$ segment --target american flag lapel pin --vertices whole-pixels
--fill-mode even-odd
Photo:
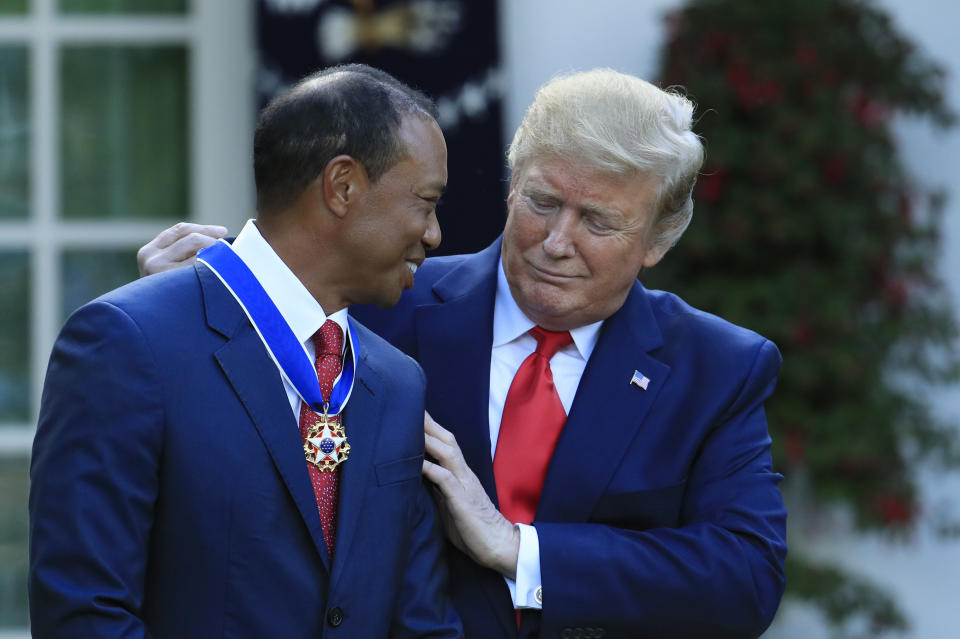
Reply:
[[[648,386],[651,380],[639,371],[635,370],[630,380],[630,384],[636,386],[644,391],[648,389]]]

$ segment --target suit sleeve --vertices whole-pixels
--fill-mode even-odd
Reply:
[[[785,531],[786,511],[777,485],[782,476],[773,472],[763,402],[772,392],[781,360],[776,348],[766,340],[759,347],[741,390],[704,440],[688,476],[680,527],[632,530],[591,523],[537,523],[543,584],[542,637],[561,637],[564,628],[602,628],[607,639],[640,636],[682,638],[742,639],[759,636],[772,620],[784,589]]]
[[[69,319],[55,344],[46,377],[31,464],[29,597],[33,636],[43,639],[89,637],[143,638],[150,636],[141,618],[149,537],[158,487],[158,461],[161,451],[163,412],[153,358],[137,325],[125,312],[105,302],[94,302],[82,308]]]
[[[435,506],[429,495],[425,480],[421,480],[409,511],[410,539],[406,567],[402,574],[391,639],[457,639],[463,637],[462,627],[449,595],[447,566],[445,558],[445,543]],[[417,424],[422,423],[425,376],[419,365],[413,364],[418,374],[418,393],[421,398],[413,414]],[[422,438],[422,427],[417,426],[417,437]]]

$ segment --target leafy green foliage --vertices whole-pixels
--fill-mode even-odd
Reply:
[[[921,511],[913,469],[921,461],[960,467],[960,449],[954,428],[937,420],[917,388],[960,380],[960,359],[954,347],[957,327],[935,271],[943,198],[908,172],[899,159],[890,120],[899,113],[926,119],[940,128],[952,125],[954,118],[943,97],[944,72],[898,32],[887,14],[867,2],[848,0],[693,0],[667,18],[669,34],[661,59],[661,86],[681,85],[702,108],[697,129],[707,142],[707,161],[695,192],[696,214],[679,247],[644,277],[645,285],[673,290],[695,305],[774,339],[785,357],[777,391],[767,405],[776,466],[787,474],[802,467],[815,500],[848,506],[861,529],[907,531]],[[788,583],[788,594],[807,599],[829,611],[835,596],[875,620],[877,632],[901,627],[895,608],[877,604],[876,591],[838,586],[825,594]],[[856,581],[833,569],[818,572],[798,558],[795,573]]]

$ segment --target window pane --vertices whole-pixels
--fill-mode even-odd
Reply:
[[[0,422],[26,422],[29,418],[29,351],[30,333],[29,310],[29,257],[26,251],[0,251],[0,337]]]
[[[156,14],[181,14],[186,12],[186,0],[59,0],[59,9],[65,13],[93,13]]]
[[[27,81],[28,67],[28,58],[26,46],[0,46],[0,219],[25,218],[28,214],[29,121],[27,103],[28,85]]]
[[[111,290],[134,280],[139,276],[136,261],[136,249],[116,250],[85,250],[65,250],[62,263],[63,285],[63,314],[64,320],[75,310],[87,302]]]
[[[27,541],[28,459],[22,456],[0,455],[0,628],[28,627],[27,588],[28,554]]]
[[[29,2],[26,0],[0,0],[0,14],[22,14],[27,12]]]
[[[61,121],[62,215],[67,218],[163,218],[182,219],[188,217],[188,180],[187,51],[181,46],[135,47],[113,46],[69,46],[61,51]]]

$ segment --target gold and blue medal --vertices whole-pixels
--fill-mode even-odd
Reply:
[[[307,432],[303,447],[307,461],[325,472],[331,472],[348,458],[350,449],[343,426],[342,412],[351,394],[355,379],[357,337],[351,321],[347,321],[347,350],[341,375],[333,386],[329,401],[325,401],[320,390],[313,361],[269,296],[255,276],[227,242],[221,240],[197,253],[197,260],[212,271],[237,301],[256,330],[268,353],[281,373],[316,415],[317,419]]]
[[[350,448],[342,422],[338,417],[328,415],[329,403],[324,403],[322,414],[318,414],[318,420],[308,429],[304,442],[304,451],[307,462],[313,464],[322,472],[332,472],[349,457]]]

